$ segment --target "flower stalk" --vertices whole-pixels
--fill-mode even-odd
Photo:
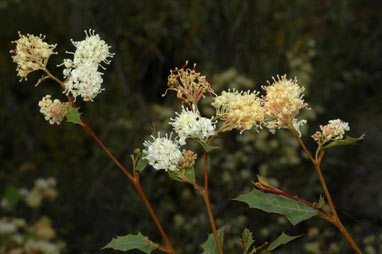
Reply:
[[[362,252],[349,233],[344,226],[339,218],[332,199],[322,172],[320,164],[321,164],[324,155],[324,151],[320,151],[316,153],[316,158],[313,157],[303,142],[298,133],[293,127],[289,126],[289,129],[292,133],[306,154],[313,164],[325,194],[327,200],[329,204],[331,212],[330,216],[333,222],[332,224],[336,226],[337,228],[343,235],[352,247],[356,253],[362,253]]]
[[[112,154],[109,150],[97,136],[89,126],[86,121],[81,114],[80,117],[82,124],[80,124],[90,135],[100,146],[102,149],[108,156],[116,165],[129,179],[133,184],[146,206],[154,222],[164,241],[165,241],[166,247],[161,246],[160,250],[170,254],[175,254],[176,252],[172,245],[159,220],[148,199],[141,186],[140,181],[139,175],[135,170],[134,175],[129,173],[126,169]],[[56,77],[52,74],[45,68],[44,71],[48,76],[50,78],[57,82],[65,90],[65,83]],[[73,106],[75,106],[73,102],[73,96],[67,95],[68,99],[71,101]]]

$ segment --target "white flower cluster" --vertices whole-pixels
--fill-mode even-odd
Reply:
[[[84,101],[92,101],[100,92],[104,90],[101,86],[103,81],[102,77],[102,73],[97,71],[97,66],[89,61],[79,65],[79,66],[71,72],[69,80],[65,84],[66,92],[67,96],[70,92],[75,99],[78,95],[82,97]]]
[[[174,130],[179,136],[179,144],[184,145],[186,144],[185,140],[188,138],[195,138],[205,142],[210,136],[214,135],[216,126],[216,122],[212,122],[212,120],[201,116],[195,111],[195,107],[191,110],[182,107],[182,113],[176,113],[177,117],[171,118],[169,124],[173,126]]]
[[[142,144],[147,148],[143,152],[143,158],[147,160],[149,164],[158,170],[163,169],[165,170],[176,171],[178,162],[183,156],[180,150],[179,144],[177,140],[172,141],[171,136],[160,137],[160,133],[158,133],[158,137],[156,138],[152,136],[153,141],[146,141]]]
[[[52,102],[51,95],[46,95],[40,100],[38,104],[40,108],[40,112],[44,115],[45,119],[45,120],[49,121],[50,124],[55,124],[59,125],[62,121],[64,117],[66,114],[68,103],[61,103],[60,100],[56,99],[55,98]]]
[[[348,123],[338,119],[335,120],[330,120],[328,124],[323,126],[324,125],[320,125],[320,127],[321,131],[317,131],[314,135],[312,135],[313,139],[318,143],[322,143],[323,144],[329,141],[338,140],[343,139],[345,132],[350,130]]]
[[[65,66],[63,73],[65,77],[68,77],[68,81],[65,84],[65,93],[67,94],[71,93],[74,98],[81,96],[84,101],[92,101],[103,90],[101,87],[102,81],[102,73],[97,71],[99,66],[103,69],[106,68],[100,64],[102,63],[109,64],[110,62],[109,58],[111,58],[115,55],[108,50],[111,48],[105,41],[100,39],[99,35],[94,33],[96,32],[90,29],[89,31],[85,31],[86,37],[83,41],[71,41],[76,48],[76,52],[66,52],[74,55],[73,60],[69,59],[64,59],[63,65]]]
[[[40,206],[42,201],[44,198],[53,199],[57,196],[57,191],[55,188],[56,184],[56,180],[54,178],[50,177],[46,179],[41,178],[37,179],[34,184],[34,188],[30,190],[24,189],[20,189],[20,193],[30,207],[35,208]]]

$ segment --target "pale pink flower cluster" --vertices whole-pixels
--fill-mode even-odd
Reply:
[[[338,119],[335,120],[330,120],[328,124],[323,126],[324,125],[320,125],[320,127],[321,131],[317,131],[312,137],[317,143],[322,144],[327,143],[325,142],[343,139],[345,132],[350,130],[348,123]]]
[[[303,98],[304,94],[303,93],[305,89],[304,87],[298,85],[297,79],[287,79],[285,75],[281,76],[277,75],[277,79],[273,78],[273,85],[269,81],[267,86],[263,86],[263,89],[267,92],[263,99],[264,103],[265,112],[267,116],[270,120],[266,122],[265,126],[269,128],[272,133],[279,128],[286,128],[293,126],[299,133],[299,127],[306,123],[306,120],[297,121],[296,116],[302,108],[307,108],[307,103],[304,102]]]
[[[53,51],[57,44],[49,44],[43,41],[46,38],[40,34],[39,36],[31,35],[32,34],[22,35],[19,31],[19,40],[11,42],[16,44],[16,49],[9,52],[14,54],[12,57],[13,61],[17,64],[17,68],[18,76],[21,77],[20,82],[24,79],[27,80],[27,75],[31,72],[45,69],[47,63],[49,58],[53,54],[57,53]]]
[[[224,91],[223,90],[222,95],[216,97],[214,101],[211,105],[215,107],[217,112],[217,117],[221,119],[225,120],[224,126],[224,131],[228,131],[233,129],[237,129],[241,131],[241,133],[246,130],[250,130],[251,128],[256,127],[256,129],[261,128],[262,124],[264,120],[264,116],[265,111],[262,105],[262,100],[258,96],[259,92],[252,92],[248,91],[244,92],[239,92],[235,90],[232,91],[228,90],[228,92]]]
[[[59,125],[62,121],[66,114],[68,103],[63,103],[59,101],[61,100],[56,99],[52,100],[50,95],[46,95],[40,100],[38,104],[40,108],[40,112],[44,115],[46,121],[47,120],[51,125],[55,124]]]
[[[105,41],[100,39],[99,35],[93,30],[89,28],[89,31],[85,31],[86,36],[85,40],[79,41],[70,40],[76,48],[76,52],[66,52],[74,55],[73,60],[69,59],[64,59],[64,63],[60,64],[66,66],[62,74],[69,79],[65,83],[65,94],[72,94],[75,99],[78,96],[82,97],[84,101],[92,101],[104,89],[100,87],[103,81],[102,77],[102,73],[98,71],[98,66],[105,70],[105,67],[101,65],[101,63],[110,64],[110,59],[115,55],[108,50],[111,48]]]

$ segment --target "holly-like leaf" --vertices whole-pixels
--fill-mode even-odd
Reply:
[[[170,177],[175,180],[177,181],[184,182],[184,177],[185,177],[189,179],[194,182],[195,182],[195,172],[194,167],[190,167],[185,169],[177,171],[168,171]]]
[[[208,237],[206,242],[205,242],[201,245],[203,249],[203,253],[201,254],[219,254],[219,251],[213,233],[210,233]],[[217,231],[219,240],[221,245],[223,245],[224,237],[223,239],[224,233],[224,227],[223,227],[218,230]]]
[[[139,158],[136,164],[135,170],[139,172],[143,171],[146,166],[147,166],[148,162],[145,158],[144,160],[141,156],[141,158]]]
[[[71,106],[68,106],[67,108],[66,117],[67,121],[76,124],[82,125],[82,122],[80,118],[79,108],[75,108]]]
[[[280,245],[284,245],[293,240],[302,236],[303,235],[294,236],[290,236],[282,232],[282,234],[275,240],[269,245],[267,249],[268,251],[273,250],[280,246]]]
[[[334,141],[324,146],[323,149],[326,149],[337,146],[343,146],[351,144],[364,140],[366,135],[365,133],[360,136],[361,137],[355,138],[353,138],[348,136],[347,135],[345,139],[339,140]]]
[[[125,236],[117,237],[107,244],[103,249],[108,248],[110,248],[121,251],[126,251],[134,249],[137,249],[145,253],[150,253],[154,250],[158,248],[158,245],[149,240],[148,238],[144,236],[139,232],[137,235],[129,234]]]
[[[248,251],[254,242],[252,235],[252,234],[249,229],[245,228],[245,229],[242,234],[242,242],[244,250],[244,252],[242,253],[247,254],[248,252]]]
[[[312,217],[320,214],[318,210],[301,202],[279,195],[271,193],[266,193],[256,189],[253,189],[250,193],[244,194],[234,199],[240,201],[247,203],[251,208],[255,208],[271,213],[278,213],[284,215],[294,226],[300,222],[308,219]]]
[[[6,200],[7,200],[9,205],[13,207],[14,206],[18,203],[21,198],[21,196],[18,189],[12,186],[9,186],[5,191],[4,196]]]

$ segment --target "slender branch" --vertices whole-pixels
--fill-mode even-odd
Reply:
[[[168,238],[153,209],[144,192],[141,187],[139,179],[139,174],[135,173],[133,177],[126,169],[111,153],[108,149],[103,143],[96,135],[88,125],[84,118],[80,114],[80,118],[82,123],[81,125],[92,137],[100,146],[109,157],[116,165],[129,179],[133,184],[147,207],[152,218],[166,244],[167,248],[165,252],[171,254],[175,254],[176,252]],[[60,80],[52,74],[45,68],[43,71],[48,75],[48,77],[52,79],[61,85],[62,89],[65,90],[65,82]],[[70,95],[68,98],[74,107],[73,99]]]
[[[135,179],[135,180],[133,183],[142,199],[147,207],[152,218],[164,240],[169,251],[168,253],[175,253],[175,251],[168,238],[159,220],[156,215],[142,188],[141,187],[139,179],[139,175],[137,172]]]
[[[92,137],[101,147],[104,151],[109,157],[124,174],[128,177],[130,181],[134,183],[134,178],[121,164],[111,153],[98,137],[95,134],[92,130],[88,125],[84,118],[83,118],[81,114],[80,117],[82,122],[82,126]]]
[[[208,155],[207,151],[204,151],[204,190],[208,195]]]
[[[217,231],[216,226],[212,212],[209,198],[208,193],[208,152],[204,150],[204,191],[200,193],[202,193],[203,199],[206,206],[207,211],[211,226],[219,253],[219,254],[223,254],[223,252],[221,244],[218,235]]]
[[[316,163],[315,159],[312,156],[309,151],[304,144],[296,130],[292,127],[293,128],[289,128],[289,129],[297,140],[300,145],[308,157],[312,162],[314,164]]]
[[[324,178],[321,170],[320,165],[316,164],[314,166],[317,174],[319,177],[319,179],[324,190],[325,195],[328,201],[332,214],[334,217],[338,217],[335,207],[328,189]]]
[[[324,155],[324,151],[318,149],[316,153],[316,159],[314,159],[308,150],[299,136],[296,130],[292,127],[289,128],[289,129],[297,140],[304,151],[312,162],[318,176],[331,210],[333,222],[332,224],[336,226],[344,236],[349,243],[356,252],[357,253],[362,253],[362,252],[352,238],[342,223],[337,213],[333,202],[325,181],[320,165],[322,161]]]
[[[47,74],[47,76],[55,81],[59,84],[60,84],[63,89],[64,90],[65,90],[65,86],[63,81],[59,80],[59,79],[49,72],[49,70],[45,68],[45,69],[42,70]]]

